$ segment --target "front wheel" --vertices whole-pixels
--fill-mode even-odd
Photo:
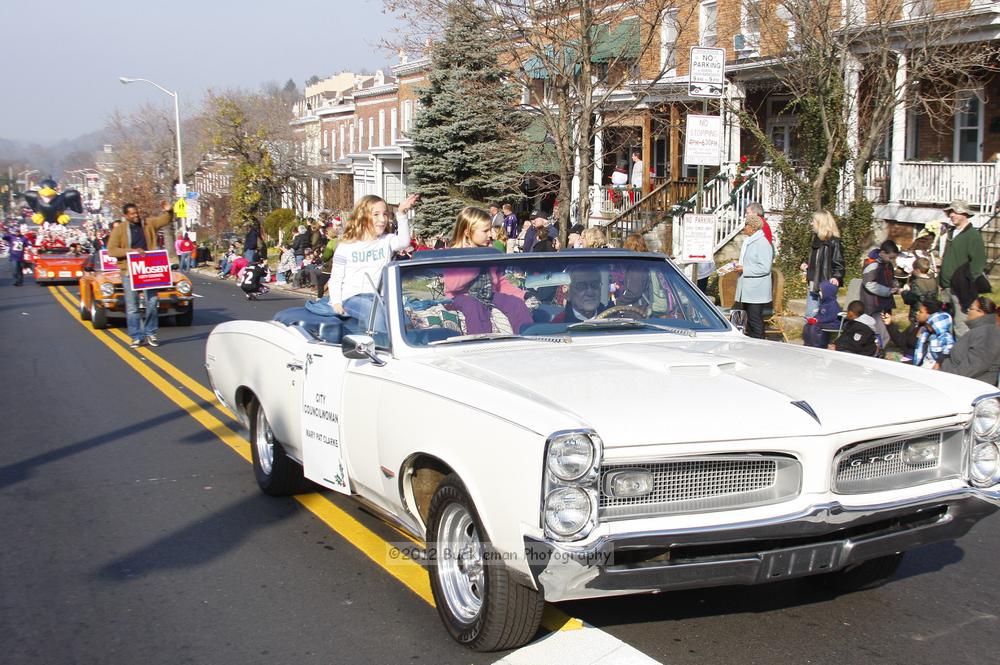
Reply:
[[[191,305],[184,311],[173,316],[173,324],[176,326],[182,326],[187,327],[192,325],[193,319],[193,305]]]
[[[84,298],[82,289],[79,300],[79,314],[81,321],[89,321],[91,317],[90,309],[86,304]]]
[[[258,486],[265,493],[272,496],[288,496],[303,492],[308,485],[300,465],[287,456],[282,445],[275,437],[264,410],[259,401],[255,398],[249,407],[250,429],[250,441],[253,468]]]
[[[428,532],[437,541],[428,545],[432,590],[438,612],[448,631],[456,641],[476,651],[504,650],[522,646],[535,635],[540,625],[544,602],[540,593],[515,581],[485,535],[473,504],[460,480],[453,474],[446,477],[435,493],[430,506]]]
[[[90,306],[90,318],[93,328],[98,330],[107,328],[108,324],[106,312],[103,307],[98,307],[93,299]]]
[[[899,567],[906,553],[897,553],[865,561],[842,570],[808,578],[815,583],[824,588],[838,592],[845,593],[875,588],[883,585],[889,580]]]

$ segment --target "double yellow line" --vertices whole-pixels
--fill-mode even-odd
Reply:
[[[75,296],[63,285],[50,290],[55,299],[80,325],[165,396],[248,462],[252,461],[249,443],[204,406],[153,370],[143,359],[177,382],[196,398],[235,421],[235,415],[217,403],[213,392],[147,347],[135,352],[128,348],[129,337],[119,329],[96,330],[79,319]],[[376,564],[429,604],[434,605],[427,570],[317,492],[295,496],[297,501]],[[580,620],[572,618],[550,605],[546,605],[543,626],[551,631],[580,629],[583,625]]]

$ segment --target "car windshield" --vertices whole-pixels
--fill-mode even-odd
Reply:
[[[501,343],[520,336],[553,338],[619,334],[632,332],[691,335],[701,331],[721,331],[729,329],[724,319],[670,262],[662,258],[618,252],[570,251],[540,257],[536,255],[503,255],[456,258],[444,263],[419,260],[400,265],[403,327],[408,343],[418,346],[468,342]]]

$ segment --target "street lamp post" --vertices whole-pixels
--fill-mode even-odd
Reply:
[[[182,197],[186,194],[186,187],[184,183],[184,178],[182,162],[182,152],[179,107],[179,97],[178,92],[169,90],[151,80],[143,78],[118,77],[122,84],[126,84],[137,82],[147,82],[173,98],[175,114],[175,130],[178,166],[178,178],[179,192]],[[173,256],[174,250],[171,237],[170,241],[171,245],[167,251]]]

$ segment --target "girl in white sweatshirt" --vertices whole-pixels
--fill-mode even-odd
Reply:
[[[378,285],[382,270],[392,257],[393,253],[409,246],[411,241],[406,214],[413,206],[419,196],[411,195],[398,206],[396,215],[397,223],[397,234],[385,234],[389,216],[386,202],[378,196],[366,195],[359,200],[346,224],[343,236],[333,255],[329,294],[330,304],[337,313],[358,319],[363,326],[367,326],[375,303],[375,294],[371,284]],[[384,311],[379,311],[375,328],[377,332],[387,332]]]

